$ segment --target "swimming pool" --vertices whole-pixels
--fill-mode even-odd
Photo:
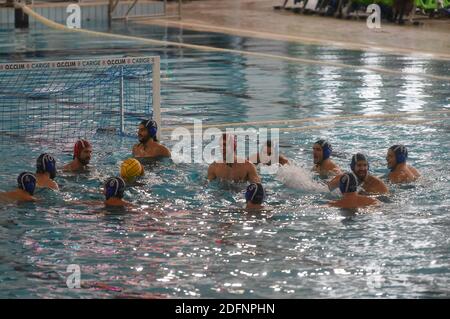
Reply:
[[[70,204],[74,200],[101,199],[100,190],[102,180],[117,173],[120,162],[131,155],[132,138],[100,135],[93,140],[95,171],[87,175],[58,177],[62,192],[56,194],[46,190],[38,195],[43,199],[40,203],[0,207],[0,298],[46,297],[85,298],[137,297],[155,294],[167,297],[240,298],[431,298],[450,296],[449,178],[447,172],[450,150],[448,144],[450,128],[448,114],[420,114],[400,118],[323,121],[319,119],[328,116],[440,111],[449,109],[450,86],[448,82],[407,75],[388,75],[369,71],[288,62],[279,60],[167,47],[153,47],[130,41],[114,41],[44,29],[28,31],[0,30],[0,62],[102,57],[113,55],[161,55],[162,116],[164,128],[198,119],[208,123],[242,122],[310,118],[319,118],[306,124],[324,127],[308,130],[280,131],[281,151],[298,166],[284,169],[277,175],[262,175],[272,212],[249,214],[242,211],[244,185],[206,184],[206,164],[176,164],[166,161],[147,166],[146,186],[127,190],[127,199],[156,211],[148,214],[131,214],[93,209],[81,204]],[[368,213],[347,217],[337,209],[324,207],[325,202],[337,196],[324,191],[318,180],[307,171],[312,163],[311,146],[318,137],[328,138],[337,152],[336,162],[346,170],[352,154],[361,150],[368,154],[373,174],[383,175],[387,172],[384,158],[389,145],[402,142],[409,147],[410,162],[422,172],[423,178],[413,186],[391,186],[392,194],[385,199],[382,207]],[[292,56],[440,75],[449,75],[450,62],[338,49],[167,28],[131,24],[113,26],[113,32],[198,44]],[[34,169],[35,158],[45,150],[54,154],[59,164],[70,161],[70,144],[65,148],[21,142],[1,145],[0,191],[9,189],[20,171]],[[80,265],[84,289],[67,289],[67,267],[70,263]],[[411,125],[405,120],[432,120]],[[162,141],[170,147],[174,144],[167,135]]]

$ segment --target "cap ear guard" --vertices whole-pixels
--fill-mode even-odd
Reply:
[[[31,196],[34,194],[36,183],[36,178],[32,173],[26,172],[24,172],[19,175],[17,180],[18,184],[18,188],[23,190],[30,194]]]
[[[263,186],[259,183],[251,183],[247,188],[245,196],[246,197],[246,201],[255,204],[261,204],[264,200],[265,196],[265,192]]]
[[[56,177],[56,162],[54,158],[50,155],[46,153],[44,153],[39,156],[37,160],[37,166],[36,164],[37,169],[37,173],[44,173],[48,172],[50,174],[50,178],[53,179]]]
[[[122,198],[124,193],[125,184],[124,180],[120,177],[116,177],[114,178],[110,178],[105,182],[104,186],[105,192],[105,196],[107,200],[112,197],[115,197]]]
[[[247,187],[245,195],[246,201],[251,201],[253,199],[257,189],[257,185],[253,183]]]
[[[317,144],[321,146],[322,147],[323,155],[323,160],[325,160],[329,158],[331,156],[332,152],[332,147],[330,143],[325,140],[321,139],[322,140],[318,140],[315,144]]]
[[[56,162],[52,156],[48,155],[44,158],[46,159],[45,166],[46,171],[50,173],[50,178],[53,179],[56,177]]]
[[[407,148],[403,145],[395,145],[390,148],[395,154],[397,164],[404,163],[405,163],[408,157],[408,153]]]
[[[148,120],[145,125],[145,126],[147,129],[150,137],[154,138],[155,136],[156,138],[158,127],[156,121],[152,120]]]
[[[357,191],[357,185],[358,185],[356,176],[352,173],[346,173],[340,178],[339,183],[339,187],[340,190],[342,194],[346,193],[355,192]]]
[[[324,160],[329,158],[331,156],[332,150],[331,145],[326,144],[328,145],[327,146],[323,148],[323,158]]]

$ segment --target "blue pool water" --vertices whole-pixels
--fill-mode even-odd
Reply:
[[[64,175],[57,177],[62,192],[45,191],[37,194],[39,203],[0,207],[0,298],[48,297],[93,298],[129,297],[278,298],[431,298],[450,296],[450,204],[448,168],[450,148],[448,144],[450,130],[448,113],[442,112],[450,109],[450,82],[409,75],[389,75],[368,71],[298,63],[240,55],[145,45],[139,42],[90,37],[45,29],[27,31],[9,30],[0,28],[0,62],[72,59],[129,55],[160,55],[163,128],[200,119],[209,124],[216,123],[316,118],[305,124],[316,128],[295,131],[296,125],[283,125],[280,134],[281,151],[294,162],[295,167],[284,168],[274,175],[262,174],[272,211],[252,214],[242,211],[244,186],[206,182],[207,164],[176,164],[168,160],[146,165],[145,185],[126,190],[127,199],[146,208],[147,213],[129,213],[93,208],[75,201],[101,199],[101,182],[117,172],[121,161],[129,156],[135,138],[97,134],[93,139],[95,168],[90,174],[78,176]],[[373,175],[383,176],[387,173],[384,157],[389,146],[398,143],[408,145],[411,163],[421,171],[423,177],[415,185],[390,186],[391,194],[383,199],[383,207],[350,215],[323,205],[338,195],[326,192],[319,179],[309,173],[312,162],[311,146],[318,137],[328,138],[337,152],[336,162],[346,170],[352,154],[360,150],[368,154]],[[114,25],[113,32],[167,40],[283,55],[442,76],[450,74],[450,62],[265,40],[134,24]],[[0,190],[12,189],[18,172],[34,169],[35,158],[44,151],[51,152],[60,164],[69,162],[71,145],[43,144],[2,139]],[[421,112],[398,118],[321,121],[326,116],[398,114],[406,112]],[[80,265],[83,289],[67,289],[67,269],[70,264]],[[170,147],[176,143],[166,134],[162,142]],[[417,124],[405,123],[416,119]]]

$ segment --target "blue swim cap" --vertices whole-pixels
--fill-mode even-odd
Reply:
[[[35,190],[36,183],[36,179],[35,175],[29,172],[23,172],[18,176],[17,180],[18,184],[18,188],[27,192],[31,195],[33,195]]]
[[[124,180],[120,177],[114,177],[106,180],[104,184],[105,194],[105,196],[107,200],[112,197],[123,198],[125,188],[125,184]]]
[[[365,155],[361,153],[358,153],[354,155],[353,154],[350,166],[352,171],[355,171],[356,163],[359,161],[366,161],[368,166],[368,170],[370,168],[369,165],[369,163]]]
[[[404,163],[405,163],[408,157],[408,153],[407,148],[403,145],[399,144],[401,145],[394,145],[389,148],[391,150],[395,153],[396,161],[397,164]]]
[[[339,183],[339,188],[342,194],[346,193],[355,192],[357,191],[358,181],[357,177],[352,173],[346,173],[340,178]]]
[[[48,172],[50,174],[50,178],[53,179],[56,177],[56,162],[54,158],[50,155],[46,153],[42,153],[38,158],[36,164],[36,172],[39,173],[44,173]]]
[[[140,124],[147,128],[149,135],[152,138],[156,138],[158,127],[156,121],[152,120],[143,120]]]
[[[265,192],[263,187],[262,184],[258,183],[252,183],[247,187],[245,196],[246,200],[251,202],[254,204],[261,204],[264,200],[265,196]]]
[[[324,160],[328,159],[331,155],[332,151],[332,147],[330,143],[325,140],[321,139],[314,143],[321,146],[323,151],[323,160]]]

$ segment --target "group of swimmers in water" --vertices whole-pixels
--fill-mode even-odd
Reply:
[[[380,201],[368,195],[385,194],[389,192],[388,187],[381,179],[369,173],[369,163],[367,157],[361,153],[353,154],[350,165],[351,172],[344,172],[331,160],[332,146],[328,141],[322,139],[313,144],[313,155],[314,165],[312,170],[323,177],[329,178],[328,187],[331,192],[338,187],[343,196],[340,200],[331,201],[328,205],[343,208],[357,208],[375,205],[379,205]],[[246,203],[246,209],[252,210],[264,208],[263,204],[266,194],[257,171],[255,164],[272,165],[271,160],[267,157],[272,155],[273,147],[271,140],[266,142],[264,153],[256,154],[245,160],[239,159],[236,154],[237,142],[236,136],[223,133],[221,140],[223,159],[213,162],[208,168],[207,177],[210,182],[215,179],[236,182],[249,182],[245,193]],[[132,152],[134,157],[126,160],[121,165],[120,176],[108,178],[104,183],[103,191],[105,197],[104,206],[134,206],[123,199],[126,186],[135,183],[137,179],[144,174],[144,168],[138,159],[171,157],[171,151],[157,140],[157,123],[152,120],[144,120],[139,124],[138,133],[139,143],[133,146]],[[21,173],[17,178],[18,188],[12,191],[0,193],[0,202],[10,202],[35,201],[34,193],[36,188],[47,188],[58,190],[58,185],[55,180],[57,172],[56,161],[50,154],[44,153],[39,156],[36,162],[36,173],[26,172]],[[420,175],[416,169],[406,163],[408,156],[407,148],[403,145],[393,145],[388,150],[386,159],[389,170],[388,179],[391,183],[408,183],[416,180]],[[62,167],[62,171],[75,173],[89,170],[93,149],[91,143],[81,138],[75,143],[73,153],[73,160]],[[279,165],[289,165],[290,161],[281,154],[277,154]],[[231,146],[233,150],[233,161],[229,162],[226,155]]]

